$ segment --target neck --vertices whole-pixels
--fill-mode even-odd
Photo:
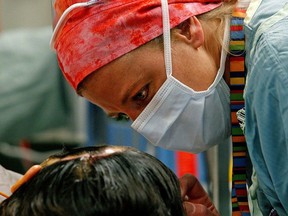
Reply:
[[[224,21],[212,20],[210,21],[201,22],[203,29],[205,38],[204,47],[214,60],[215,62],[216,67],[219,68],[220,66],[221,51],[222,49],[224,35],[225,23]]]

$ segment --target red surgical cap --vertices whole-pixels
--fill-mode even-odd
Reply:
[[[96,70],[123,55],[155,38],[163,33],[162,23],[161,0],[101,0],[89,7],[83,7],[75,9],[72,13],[68,13],[64,25],[59,31],[52,43],[56,51],[60,67],[65,77],[75,90],[83,79]],[[221,0],[168,0],[169,7],[170,23],[171,29],[190,17],[207,12],[217,7],[221,4]],[[68,7],[76,3],[83,2],[88,2],[83,0],[56,0],[54,4],[55,16],[59,18]]]

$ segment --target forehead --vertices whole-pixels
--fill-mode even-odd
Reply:
[[[154,60],[151,56],[160,55],[158,54],[163,55],[163,51],[160,44],[159,40],[153,40],[144,45],[139,47],[134,50],[133,50],[105,65],[94,72],[83,81],[85,87],[89,81],[93,76],[93,80],[101,79],[101,77],[110,77],[112,81],[115,80],[115,77],[122,77],[128,74],[129,69],[134,69],[138,68],[146,63],[150,62]],[[151,66],[152,67],[154,66],[148,64],[147,67]],[[113,74],[113,78],[109,76]]]
[[[98,96],[104,96],[106,101],[111,97],[111,91],[115,96],[111,98],[112,100],[116,99],[116,95],[116,94],[120,94],[127,90],[132,83],[142,78],[153,75],[154,71],[158,76],[159,74],[158,68],[164,71],[164,66],[163,51],[157,46],[152,46],[147,44],[147,45],[142,46],[137,49],[132,51],[104,66],[93,73],[83,81],[81,93],[85,98],[94,103],[92,98],[98,98]]]

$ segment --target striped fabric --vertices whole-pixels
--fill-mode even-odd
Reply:
[[[245,139],[243,133],[236,116],[236,112],[244,107],[243,93],[245,82],[245,67],[244,63],[245,57],[245,43],[244,38],[243,23],[245,15],[245,10],[237,8],[233,11],[230,28],[230,51],[231,55],[229,56],[230,66],[230,77],[229,81],[230,89],[232,133],[233,151],[233,159],[232,182],[232,216],[246,216],[250,215],[249,211],[247,194],[246,181],[246,167],[247,149]]]

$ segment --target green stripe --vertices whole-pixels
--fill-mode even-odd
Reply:
[[[232,135],[243,135],[243,132],[240,127],[238,128],[234,128],[233,126],[232,131]]]
[[[231,94],[230,96],[230,100],[243,101],[244,100],[243,96],[244,95],[240,93],[238,94]]]
[[[233,181],[235,181],[239,180],[244,181],[245,180],[246,182],[246,174],[237,174],[235,175],[234,173],[233,177]]]
[[[245,152],[246,150],[246,146],[240,147],[234,147],[233,145],[233,152]]]
[[[230,49],[231,51],[236,50],[240,50],[238,51],[243,50],[244,50],[245,46],[243,45],[230,45]]]

